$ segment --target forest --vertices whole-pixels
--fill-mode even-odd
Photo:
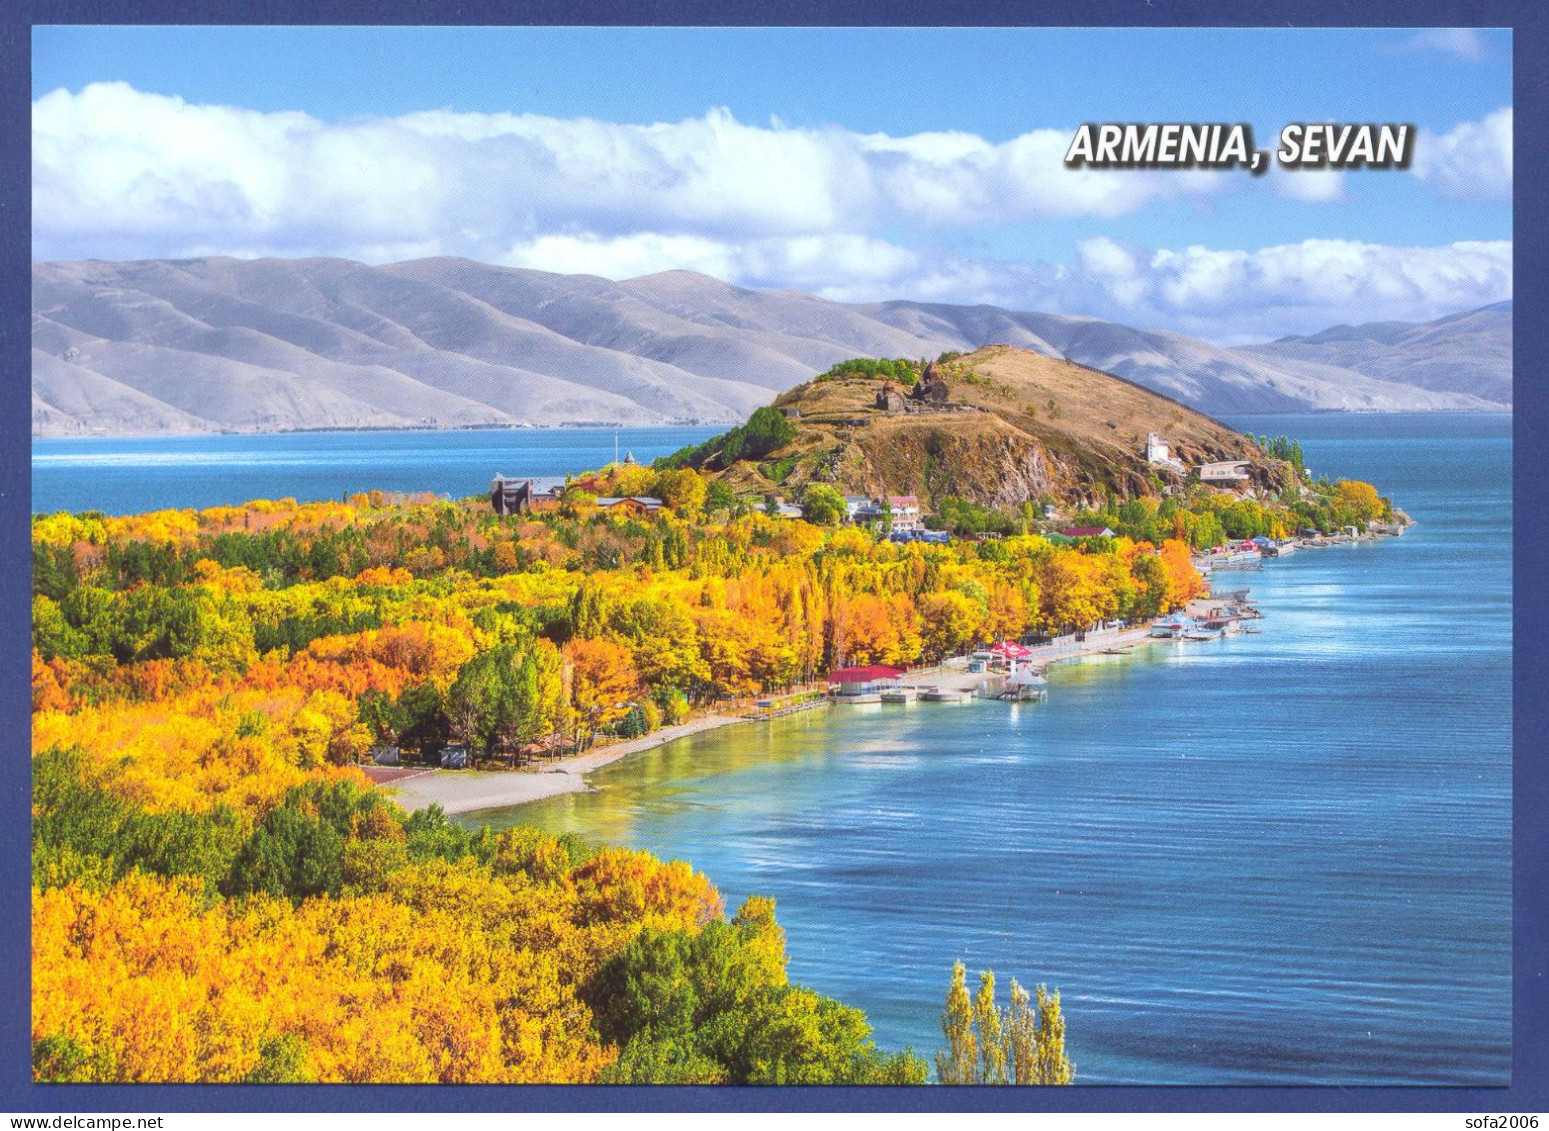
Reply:
[[[1203,590],[1182,540],[1103,539],[1101,545],[1057,546],[1036,535],[942,545],[892,545],[865,531],[714,509],[696,471],[613,467],[593,487],[621,493],[629,476],[677,477],[654,487],[675,503],[650,519],[612,517],[579,497],[546,514],[500,518],[485,503],[357,497],[344,503],[273,502],[121,517],[57,514],[34,519],[33,1065],[38,1080],[868,1083],[924,1082],[930,1068],[910,1051],[878,1051],[861,1012],[791,982],[772,900],[753,897],[728,918],[713,885],[685,864],[520,830],[471,832],[434,809],[407,815],[355,768],[377,746],[431,759],[446,742],[464,742],[483,764],[574,752],[608,733],[640,733],[733,698],[811,683],[841,663],[926,664],[983,642],[1172,610]]]

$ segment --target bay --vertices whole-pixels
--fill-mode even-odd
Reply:
[[[1302,553],[1221,580],[1252,587],[1263,633],[1201,643],[1168,643],[1053,668],[1047,704],[839,708],[707,733],[625,759],[592,776],[596,791],[470,816],[470,823],[527,823],[692,861],[735,904],[751,892],[773,895],[789,941],[791,978],[865,1010],[883,1047],[938,1048],[939,1014],[953,960],[1023,981],[1061,989],[1078,1083],[1285,1084],[1504,1084],[1509,1080],[1511,1017],[1511,433],[1509,416],[1263,416],[1232,421],[1247,431],[1299,438],[1316,472],[1374,481],[1418,522],[1405,537]]]
[[[1503,415],[1314,416],[1234,418],[1245,431],[1299,438],[1315,471],[1373,481],[1418,521],[1402,539],[1304,553],[1231,578],[1266,612],[1262,635],[1174,645],[1054,667],[1048,704],[1017,707],[986,703],[836,710],[723,729],[631,757],[593,776],[596,792],[470,816],[471,823],[528,823],[689,860],[718,884],[732,906],[752,892],[774,895],[790,941],[791,977],[865,1010],[883,1047],[933,1051],[951,961],[1061,988],[1078,1083],[1504,1084],[1509,1079],[1511,1016],[1511,420]],[[482,493],[495,471],[550,481],[613,459],[613,429],[313,434],[35,441],[32,507],[124,513],[283,496],[320,500],[371,489],[463,496]],[[619,429],[618,444],[643,461],[712,435],[714,428]]]

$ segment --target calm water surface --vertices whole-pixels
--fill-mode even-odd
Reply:
[[[1199,644],[1167,644],[1053,668],[1047,704],[847,708],[720,730],[624,760],[593,777],[598,791],[478,816],[500,824],[521,820],[693,861],[735,904],[751,892],[773,894],[790,941],[792,977],[866,1010],[884,1047],[937,1048],[941,1001],[952,961],[1061,988],[1080,1083],[1507,1083],[1510,1027],[1510,418],[1471,416],[1306,416],[1234,420],[1247,431],[1299,437],[1315,471],[1375,481],[1420,523],[1401,540],[1303,553],[1235,578],[1266,613],[1262,634]],[[556,478],[612,459],[612,430],[356,433],[36,442],[33,508],[126,512],[290,495],[312,500],[375,488],[462,496],[484,491],[493,472]],[[713,429],[622,429],[619,444],[644,460],[706,437]]]
[[[326,500],[375,489],[413,493],[426,491],[455,498],[487,492],[493,475],[535,477],[542,487],[561,480],[567,474],[600,467],[614,458],[616,436],[619,449],[644,463],[724,430],[715,427],[671,427],[610,429],[589,428],[452,431],[330,432],[268,435],[107,438],[34,441],[32,448],[33,512],[96,510],[113,515],[156,509],[233,505],[259,498],[294,497],[302,501]]]
[[[1147,647],[1133,654],[1055,666],[1047,704],[843,708],[723,729],[626,759],[593,776],[598,791],[477,815],[498,825],[519,821],[690,860],[715,881],[733,906],[751,892],[773,894],[789,939],[791,977],[865,1009],[884,1047],[938,1048],[940,1007],[953,960],[1061,988],[1079,1083],[1506,1084],[1510,1066],[1510,418],[1475,416],[1241,418],[1244,429],[1299,437],[1316,472],[1373,480],[1419,522],[1406,537],[1310,552],[1225,578],[1249,586],[1265,615],[1261,635]]]

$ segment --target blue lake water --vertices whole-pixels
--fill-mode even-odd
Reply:
[[[774,895],[789,940],[791,977],[865,1009],[881,1045],[934,1051],[951,962],[1061,988],[1078,1083],[1503,1084],[1509,1082],[1511,1017],[1511,773],[1510,418],[1495,416],[1312,417],[1237,419],[1243,429],[1299,437],[1316,472],[1377,482],[1419,525],[1400,539],[1302,553],[1222,580],[1252,587],[1263,633],[1204,643],[1168,643],[1053,668],[1047,704],[842,708],[724,729],[628,758],[592,776],[597,791],[479,815],[497,826],[519,821],[690,860],[735,904],[751,892]]]
[[[1508,1083],[1511,1019],[1511,426],[1509,416],[1318,416],[1236,418],[1243,430],[1299,437],[1316,472],[1372,480],[1418,521],[1404,538],[1304,553],[1228,579],[1252,587],[1263,634],[1195,644],[1169,644],[1053,668],[1048,703],[838,709],[716,731],[626,759],[593,776],[598,791],[476,816],[500,824],[522,821],[689,860],[718,884],[732,907],[750,892],[773,894],[789,940],[791,977],[866,1010],[882,1046],[934,1051],[951,962],[1061,988],[1078,1083]],[[464,496],[484,491],[493,472],[554,478],[613,459],[612,430],[294,434],[34,443],[34,511],[97,509],[112,512],[236,503],[255,497],[331,498],[373,488]],[[622,429],[618,443],[643,461],[706,437],[712,429]]]
[[[113,515],[153,509],[233,505],[254,499],[294,497],[302,501],[327,500],[373,489],[411,493],[426,492],[457,498],[487,492],[494,474],[537,478],[543,487],[576,472],[600,467],[614,458],[615,445],[644,463],[722,431],[712,427],[669,426],[619,429],[586,428],[461,431],[338,432],[35,440],[32,447],[32,508],[35,513],[94,509]]]

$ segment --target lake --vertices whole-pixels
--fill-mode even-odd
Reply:
[[[614,459],[615,447],[644,463],[725,430],[712,427],[667,426],[642,428],[590,428],[439,431],[422,430],[33,440],[32,450],[32,512],[98,510],[111,515],[167,508],[200,508],[285,497],[306,501],[334,499],[373,489],[410,493],[429,492],[454,498],[487,493],[494,474],[535,478],[543,488],[563,480],[565,475],[600,467]]]
[[[883,1047],[939,1048],[939,1016],[953,960],[1009,978],[1060,988],[1078,1083],[1504,1084],[1509,1081],[1511,1017],[1511,422],[1507,416],[1262,416],[1232,421],[1249,431],[1298,437],[1317,473],[1373,480],[1418,522],[1403,538],[1299,553],[1255,571],[1219,575],[1223,584],[1251,586],[1263,632],[1210,642],[1151,644],[1127,657],[1100,657],[1052,668],[1048,703],[844,707],[710,732],[625,759],[592,776],[596,791],[473,816],[499,826],[520,821],[688,860],[715,880],[732,908],[750,892],[774,895],[789,941],[791,977],[865,1010]]]
[[[751,892],[774,895],[789,941],[791,977],[865,1010],[883,1047],[933,1052],[952,961],[1017,979],[1061,989],[1077,1083],[1505,1084],[1509,1079],[1511,1019],[1511,420],[1503,415],[1314,416],[1234,418],[1243,430],[1299,438],[1316,472],[1372,480],[1418,521],[1403,538],[1303,553],[1224,580],[1252,588],[1263,632],[1211,642],[1150,645],[1130,655],[1055,666],[1047,704],[841,708],[723,729],[628,758],[593,776],[597,791],[475,816],[502,825],[519,821],[690,860],[735,904]],[[613,459],[613,430],[348,433],[35,442],[33,508],[116,512],[237,503],[256,497],[332,498],[372,488],[462,496],[483,492],[495,471],[550,481]],[[645,461],[711,435],[713,428],[620,429],[619,446]]]

